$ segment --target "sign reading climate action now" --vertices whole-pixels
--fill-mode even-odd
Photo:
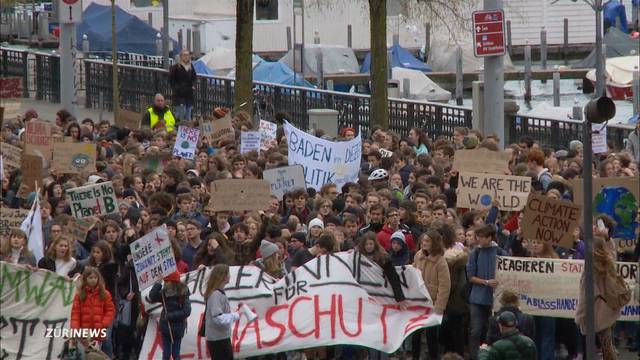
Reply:
[[[523,221],[521,227],[525,239],[536,239],[571,249],[574,241],[573,236],[574,230],[580,225],[582,206],[574,204],[568,201],[559,200],[555,200],[545,196],[531,194],[529,198],[525,209]]]
[[[118,211],[117,202],[115,191],[111,182],[104,182],[96,184],[71,189],[66,192],[70,202],[71,211],[74,217],[79,219],[87,217],[113,214]]]
[[[406,310],[400,310],[388,281],[384,278],[382,269],[357,252],[344,252],[318,257],[289,273],[282,279],[276,280],[256,266],[234,266],[230,268],[230,280],[225,289],[232,311],[237,311],[242,304],[247,304],[258,316],[256,320],[248,324],[244,315],[232,325],[231,338],[235,358],[244,358],[305,348],[346,344],[360,345],[390,353],[396,350],[410,334],[419,329],[439,324],[443,317],[433,313],[433,305],[419,271],[411,266],[396,267],[407,304]],[[181,358],[206,359],[206,339],[198,336],[198,329],[203,320],[204,302],[203,294],[212,268],[204,268],[182,275],[182,281],[189,287],[192,310],[188,322],[187,336],[183,338],[181,345]],[[158,359],[162,352],[158,321],[163,306],[144,302],[144,306],[150,316],[139,359]],[[142,292],[142,299],[146,301],[149,289]]]
[[[512,289],[519,295],[520,303],[520,309],[524,312],[532,315],[565,318],[575,318],[580,291],[580,280],[585,261],[576,260],[532,258],[498,257],[496,264],[496,278],[498,285],[494,292],[494,310],[500,309],[499,299],[504,289]],[[631,302],[621,309],[620,321],[637,321],[640,314],[640,306],[637,291],[638,263],[624,262],[617,262],[617,271],[625,280],[631,289],[632,295]]]

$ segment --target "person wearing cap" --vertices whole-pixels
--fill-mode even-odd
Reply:
[[[152,130],[165,129],[167,133],[173,132],[175,127],[176,121],[168,105],[165,104],[165,99],[163,95],[158,93],[154,98],[154,104],[148,107],[142,118],[141,127],[150,127]]]
[[[512,311],[503,311],[497,318],[497,320],[501,335],[500,339],[490,346],[485,344],[480,349],[478,357],[479,360],[537,360],[537,355],[536,346],[532,339],[524,335],[521,335],[517,327],[517,317]]]
[[[505,289],[499,298],[499,302],[501,306],[494,316],[489,319],[489,328],[487,336],[487,344],[491,345],[500,339],[501,335],[497,320],[501,314],[507,311],[511,312],[516,316],[517,322],[516,326],[520,333],[532,339],[534,338],[536,329],[534,320],[532,316],[524,313],[519,308],[519,303],[518,294],[511,289]]]
[[[268,274],[277,279],[282,278],[285,274],[285,269],[284,264],[277,245],[267,240],[262,240],[259,249],[261,256],[261,258],[255,260],[251,263],[263,270]]]

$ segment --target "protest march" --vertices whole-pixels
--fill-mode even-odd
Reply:
[[[435,136],[418,127],[397,132],[374,126],[363,131],[343,125],[333,137],[319,129],[307,130],[284,112],[259,119],[242,110],[217,107],[201,118],[181,115],[158,94],[146,112],[116,111],[114,121],[77,120],[63,109],[52,119],[40,118],[37,109],[3,121],[1,137],[2,185],[0,235],[0,359],[231,359],[235,358],[294,359],[486,359],[487,349],[496,346],[507,333],[529,337],[538,359],[585,359],[588,307],[594,308],[597,355],[609,360],[638,350],[640,307],[638,268],[640,231],[638,149],[603,141],[591,164],[585,164],[582,143],[576,139],[556,149],[526,136],[503,148],[495,135],[464,127],[453,128],[448,136]],[[593,206],[584,205],[583,166],[593,168]],[[593,257],[593,299],[587,299],[586,255]],[[584,214],[593,218],[593,228],[584,228]]]

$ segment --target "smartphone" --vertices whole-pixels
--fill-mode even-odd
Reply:
[[[602,219],[598,219],[596,224],[598,229],[602,231],[607,231],[607,229]]]

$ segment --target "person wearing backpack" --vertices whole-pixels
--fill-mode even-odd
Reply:
[[[593,270],[594,292],[594,330],[596,334],[596,344],[601,351],[603,360],[614,360],[618,358],[612,341],[612,327],[620,316],[620,310],[631,300],[631,291],[616,270],[614,258],[606,241],[603,237],[595,236],[593,240]],[[586,315],[585,272],[582,272],[580,284],[580,295],[578,301],[575,320],[579,327],[582,334],[586,335]]]
[[[479,349],[479,360],[535,360],[537,359],[537,353],[535,344],[531,338],[520,334],[517,328],[517,319],[515,314],[509,311],[503,311],[497,319],[501,335],[501,338],[490,346],[485,344]]]
[[[163,360],[168,360],[172,357],[173,360],[180,360],[180,352],[181,342],[187,327],[187,320],[191,312],[190,293],[186,285],[180,280],[180,275],[177,271],[164,278],[164,284],[158,283],[154,284],[149,293],[149,303],[162,303],[162,310],[159,322],[159,326],[162,339]]]

